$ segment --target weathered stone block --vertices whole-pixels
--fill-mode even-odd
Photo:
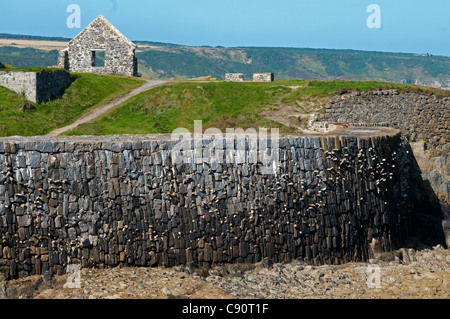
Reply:
[[[240,82],[244,81],[244,74],[242,73],[226,73],[225,76],[225,81],[232,82]]]
[[[31,225],[31,223],[32,219],[30,215],[24,215],[22,216],[17,216],[17,222],[19,227],[27,227]]]

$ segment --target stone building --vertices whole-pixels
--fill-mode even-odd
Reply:
[[[136,45],[128,39],[119,31],[105,18],[100,14],[93,22],[86,27],[83,31],[70,41],[67,48],[59,52],[58,62],[58,66],[72,72],[107,74],[113,74],[131,76],[137,76],[137,60],[135,56]]]
[[[244,74],[242,73],[226,73],[225,76],[225,81],[236,82],[240,82],[244,81]]]
[[[274,77],[273,73],[257,73],[253,74],[253,81],[256,82],[270,82],[274,81]]]

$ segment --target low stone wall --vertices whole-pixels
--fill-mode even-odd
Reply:
[[[19,94],[23,94],[28,100],[36,103],[36,72],[24,72],[4,71],[0,71],[0,85],[5,87]]]
[[[279,139],[260,140],[268,147],[254,154],[251,139],[218,139],[214,143],[225,148],[210,149],[211,138],[204,138],[202,148],[177,152],[178,144],[164,136],[0,138],[0,269],[5,277],[21,277],[50,271],[61,275],[71,263],[86,267],[141,266],[171,266],[193,262],[200,266],[222,263],[255,263],[269,256],[275,263],[299,258],[314,265],[368,260],[374,251],[393,250],[407,233],[411,210],[409,203],[409,158],[399,133],[386,129],[384,133],[361,128],[354,135],[308,137],[304,136],[284,136]],[[269,163],[277,174],[262,174],[262,166],[269,155],[278,160]],[[181,155],[189,161],[177,161]]]
[[[382,123],[401,130],[407,135],[411,143],[425,142],[412,148],[415,153],[425,183],[429,183],[433,191],[443,204],[450,205],[450,172],[449,168],[450,158],[450,98],[431,97],[413,93],[400,93],[396,90],[384,90],[386,91],[354,92],[339,97],[326,106],[326,113],[322,119],[326,121],[353,122],[365,122]],[[419,188],[430,188],[425,185],[419,185]]]
[[[29,101],[40,104],[49,100],[54,97],[59,97],[64,89],[69,86],[72,81],[69,73],[63,70],[49,71],[44,70],[40,72],[5,71],[0,71],[0,85],[5,87],[19,94],[24,94]]]
[[[414,93],[401,93],[397,90],[385,90],[383,91],[359,92],[352,92],[341,96],[332,101],[326,107],[326,113],[323,119],[329,121],[352,122],[374,122],[385,123],[390,126],[401,130],[410,136],[411,142],[426,141],[428,147],[436,148],[442,150],[445,145],[450,143],[450,98],[440,98],[436,96],[427,96]]]

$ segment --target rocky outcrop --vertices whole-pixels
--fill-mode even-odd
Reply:
[[[245,299],[302,299],[307,298],[330,299],[392,299],[405,298],[450,299],[450,292],[448,266],[450,262],[450,251],[437,246],[432,249],[403,249],[385,254],[382,258],[365,263],[357,263],[342,265],[332,265],[312,266],[302,261],[294,261],[290,263],[274,263],[266,257],[261,263],[252,265],[234,264],[216,265],[210,268],[197,268],[191,265],[168,268],[159,267],[145,268],[84,269],[67,275],[55,276],[49,280],[42,276],[37,276],[8,281],[4,284],[0,283],[0,298],[19,299],[155,299],[177,298],[190,299],[215,299],[214,303],[223,298],[228,299],[238,298]],[[179,313],[179,308],[175,308],[174,317]],[[78,278],[78,285],[74,284],[74,278]]]

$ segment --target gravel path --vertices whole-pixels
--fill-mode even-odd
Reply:
[[[90,111],[85,114],[79,118],[71,124],[61,128],[59,128],[46,135],[49,136],[57,136],[65,132],[73,129],[77,127],[78,125],[86,123],[98,117],[114,107],[121,104],[131,98],[141,93],[153,88],[163,85],[168,82],[157,80],[146,80],[146,83],[123,96],[106,105],[101,106]]]
[[[197,299],[209,298],[242,299],[300,299],[304,298],[315,299],[339,299],[378,298],[389,299],[428,298],[450,299],[450,250],[438,246],[431,249],[417,251],[404,249],[375,261],[378,266],[379,282],[374,278],[370,288],[368,284],[369,276],[377,273],[368,269],[374,269],[374,263],[352,263],[340,265],[311,266],[298,261],[287,264],[272,264],[266,260],[256,265],[229,265],[217,266],[211,269],[197,269],[182,266],[173,268],[124,268],[102,269],[81,269],[79,287],[67,287],[67,276],[57,276],[47,281],[41,276],[36,276],[0,283],[0,298],[71,299],[144,299],[190,298]]]

